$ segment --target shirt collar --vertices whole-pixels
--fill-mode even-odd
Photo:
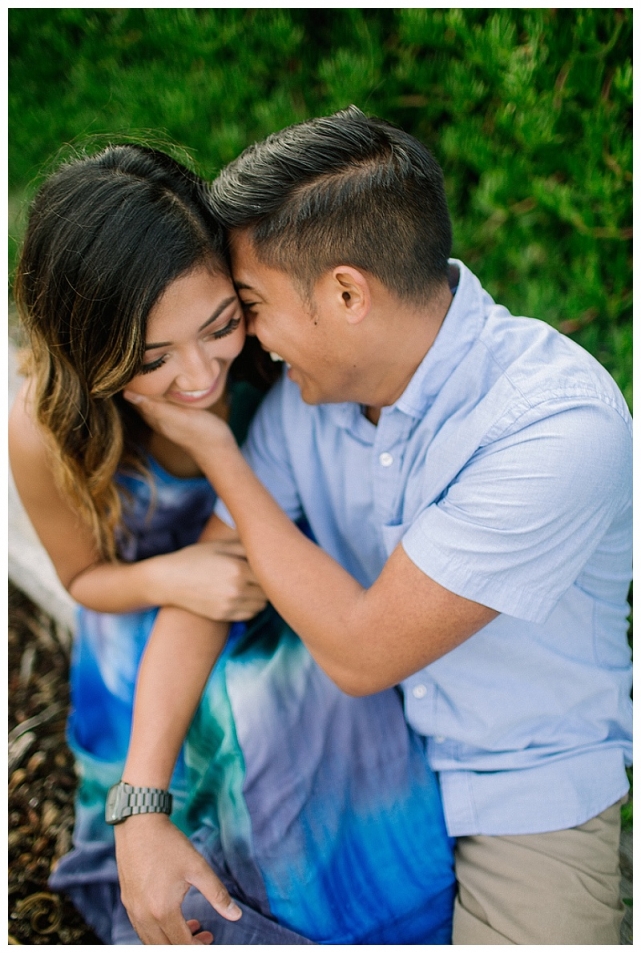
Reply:
[[[459,275],[458,288],[435,340],[417,369],[404,392],[388,412],[395,408],[412,417],[419,418],[423,416],[453,371],[478,337],[485,320],[487,305],[491,300],[476,277],[462,262],[452,259],[449,264],[457,269]]]

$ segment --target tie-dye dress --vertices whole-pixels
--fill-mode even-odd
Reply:
[[[194,888],[182,904],[186,916],[198,918],[221,944],[450,944],[454,889],[452,842],[445,829],[437,781],[426,762],[423,741],[405,724],[401,694],[394,688],[363,699],[344,695],[327,677],[287,625],[269,607],[248,624],[233,624],[227,646],[210,676],[173,776],[174,821],[193,841],[244,910],[236,924],[221,919]],[[71,671],[72,709],[67,732],[79,774],[73,850],[61,859],[49,882],[52,888],[66,892],[106,944],[139,944],[120,901],[112,829],[103,821],[107,789],[120,778],[127,751],[137,670],[158,610],[105,615],[80,608]],[[153,487],[140,477],[121,475],[119,481],[132,497],[120,556],[129,562],[168,552],[195,542],[213,507],[214,493],[205,479],[177,479],[149,459]]]

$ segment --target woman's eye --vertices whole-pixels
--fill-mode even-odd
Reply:
[[[242,319],[239,317],[231,320],[221,329],[214,331],[207,335],[208,338],[216,340],[220,339],[234,332],[239,326]]]
[[[166,355],[164,355],[156,360],[152,362],[147,364],[143,364],[139,372],[139,373],[144,374],[150,373],[159,368],[165,363],[166,359]]]

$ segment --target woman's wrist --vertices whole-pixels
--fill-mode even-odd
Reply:
[[[138,611],[157,604],[154,597],[163,591],[161,582],[155,580],[155,566],[153,570],[148,565],[150,559],[139,562],[97,563],[81,571],[67,585],[67,589],[74,600],[87,608],[100,612],[125,612]]]
[[[175,594],[174,589],[175,574],[171,570],[171,558],[173,553],[150,557],[132,565],[135,565],[138,573],[141,593],[148,605],[153,606],[174,605]]]
[[[161,754],[156,759],[150,758],[148,753],[141,753],[141,757],[136,757],[130,752],[122,773],[122,781],[137,787],[153,787],[168,791],[171,780],[174,764],[164,761]]]

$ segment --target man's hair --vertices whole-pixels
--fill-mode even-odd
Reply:
[[[246,149],[239,157],[228,165],[213,184],[211,194],[215,212],[228,229],[248,230],[256,253],[263,263],[289,273],[308,296],[319,276],[337,265],[348,264],[372,274],[399,297],[424,304],[447,279],[447,263],[451,249],[451,224],[446,200],[442,171],[430,152],[417,139],[381,119],[367,117],[355,105],[333,115],[295,124]]]

